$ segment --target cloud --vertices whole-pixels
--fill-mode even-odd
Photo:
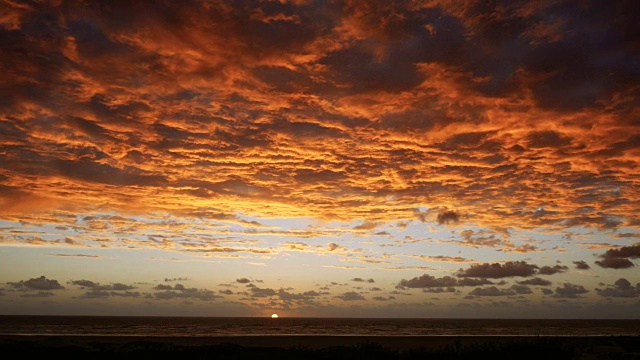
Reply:
[[[313,299],[321,295],[321,294],[315,291],[308,291],[301,293],[291,293],[283,289],[279,289],[277,292],[278,297],[282,300],[287,302],[294,301],[301,301],[308,304],[313,303]]]
[[[365,297],[360,294],[356,292],[350,291],[352,292],[345,292],[342,294],[334,297],[345,301],[352,301],[365,300]]]
[[[573,262],[576,268],[576,269],[585,270],[590,269],[590,266],[584,261],[575,261]]]
[[[107,285],[102,285],[89,280],[76,280],[74,281],[70,281],[69,284],[75,285],[79,286],[83,288],[88,288],[97,291],[122,291],[131,290],[137,287],[120,283],[115,283]]]
[[[446,224],[456,223],[459,222],[460,216],[459,214],[454,211],[446,211],[437,215],[437,223],[441,225]]]
[[[327,250],[331,252],[332,251],[334,251],[340,248],[342,248],[337,244],[333,243],[329,243],[328,245],[327,243]]]
[[[380,225],[379,224],[375,222],[370,221],[366,221],[361,224],[354,227],[355,230],[366,230],[364,231],[373,230]]]
[[[636,286],[632,286],[628,280],[624,278],[619,278],[613,285],[608,287],[604,289],[600,289],[596,288],[595,290],[598,295],[605,297],[632,298],[640,296],[640,283],[636,284]]]
[[[503,264],[497,263],[472,264],[467,270],[460,269],[456,275],[460,277],[497,278],[512,277],[518,276],[523,277],[534,275],[539,268],[535,265],[529,264],[524,261],[509,261]]]
[[[544,279],[536,277],[536,278],[529,279],[521,281],[519,281],[516,283],[523,285],[543,286],[548,286],[552,284],[551,281]]]
[[[569,283],[564,283],[562,287],[556,287],[554,297],[563,298],[579,298],[579,296],[588,292],[582,285],[576,285]]]
[[[111,296],[122,297],[140,297],[142,293],[138,292],[129,292],[131,291],[118,292],[112,291],[111,294]]]
[[[89,280],[77,280],[73,281],[70,281],[69,283],[74,285],[78,285],[78,286],[91,288],[99,286],[99,284]]]
[[[395,199],[430,195],[440,210],[455,198],[461,214],[492,207],[464,195],[470,191],[490,204],[509,204],[509,210],[520,208],[508,200],[516,195],[526,208],[539,200],[529,185],[496,192],[495,175],[509,184],[534,184],[550,168],[580,158],[586,166],[573,173],[546,179],[566,190],[568,198],[579,198],[579,188],[571,186],[570,176],[589,175],[590,156],[625,156],[635,141],[616,120],[631,106],[612,106],[612,99],[633,98],[633,66],[624,54],[632,49],[625,41],[596,42],[597,35],[624,33],[629,17],[622,5],[609,5],[619,20],[612,29],[604,15],[589,14],[589,27],[582,16],[567,17],[568,10],[587,16],[573,4],[565,7],[514,5],[503,11],[491,6],[485,11],[452,9],[447,3],[372,5],[357,3],[330,6],[293,3],[262,3],[249,7],[190,2],[157,6],[133,4],[105,10],[97,6],[59,6],[60,18],[46,18],[51,9],[43,4],[19,8],[3,18],[9,59],[4,93],[3,111],[20,121],[3,121],[3,138],[15,143],[2,159],[12,182],[2,199],[53,197],[41,189],[20,190],[20,181],[35,173],[67,195],[74,186],[94,201],[104,195],[90,187],[119,186],[123,199],[105,201],[111,209],[133,204],[140,209],[160,207],[178,214],[202,212],[191,204],[217,197],[216,206],[266,213],[277,202],[298,214],[361,220],[363,208],[371,224],[406,215]],[[613,124],[609,134],[596,134],[589,143],[572,127],[583,122],[586,115],[592,125]],[[524,227],[537,220],[521,217],[517,211],[505,211],[501,216],[477,215],[478,222],[502,223],[519,219]],[[433,135],[423,147],[415,147],[401,137],[427,130]],[[440,224],[459,222],[458,210],[438,214]],[[220,179],[194,181],[204,170],[215,168]],[[594,176],[590,183],[600,188],[616,181]],[[600,66],[603,46],[616,66]],[[625,178],[622,170],[609,165],[610,179]],[[571,202],[563,202],[559,214],[572,212]],[[581,50],[586,57],[576,64],[571,54]],[[51,41],[42,43],[38,29],[45,29]],[[65,177],[72,185],[53,181],[56,176]],[[167,21],[166,14],[178,14],[179,20]],[[78,194],[65,201],[81,204]],[[333,155],[317,157],[319,148]],[[607,105],[614,111],[601,115]],[[514,31],[498,31],[506,25]],[[127,21],[116,20],[127,13]]]
[[[615,257],[630,258],[634,259],[640,257],[640,243],[630,246],[624,246],[620,248],[608,250],[603,256],[606,257]]]
[[[84,254],[47,254],[49,256],[66,257],[70,257],[89,258],[101,258],[101,256]]]
[[[543,266],[541,267],[537,270],[538,274],[545,275],[551,275],[564,272],[568,270],[568,266],[556,265],[552,267],[548,266]]]
[[[32,278],[25,281],[13,282],[6,283],[16,289],[22,289],[45,290],[60,290],[65,288],[55,279],[48,279],[44,276],[37,278]]]
[[[362,278],[357,277],[352,279],[351,280],[351,281],[358,282],[362,282],[375,283],[375,280],[371,278],[367,279],[366,280]]]
[[[516,294],[515,290],[509,289],[499,289],[494,286],[484,288],[476,288],[469,292],[469,295],[476,296],[511,296]]]
[[[460,244],[462,245],[476,247],[492,247],[507,246],[510,244],[504,239],[504,235],[499,237],[499,234],[491,233],[487,235],[487,231],[482,231],[464,230],[460,232],[463,240]],[[523,250],[528,251],[532,250],[525,246],[524,248],[511,250],[512,251],[521,251]]]
[[[603,259],[594,262],[602,268],[623,269],[633,267],[636,265],[626,258],[630,258],[634,259],[640,257],[640,244],[635,244],[635,245],[616,248],[608,250],[600,256]]]
[[[36,293],[29,293],[20,295],[21,297],[36,298],[43,298],[55,296],[55,294],[51,292],[46,291],[40,291]]]
[[[252,281],[246,278],[238,278],[240,279],[236,279],[236,282],[243,284],[246,284],[251,282]]]
[[[529,133],[527,137],[528,145],[531,148],[537,149],[538,148],[554,148],[563,147],[570,144],[571,139],[557,132],[549,130],[544,131],[534,131]]]
[[[92,299],[103,299],[111,297],[122,297],[133,298],[140,297],[143,295],[139,292],[121,291],[110,291],[98,289],[94,289],[85,292],[77,298]]]
[[[222,296],[215,295],[213,291],[207,289],[187,288],[182,285],[178,283],[172,287],[171,285],[166,285],[160,284],[155,287],[156,290],[164,290],[162,291],[153,293],[153,296],[157,299],[163,300],[184,299],[197,299],[203,301],[210,301],[221,297]]]
[[[441,287],[432,287],[430,288],[423,288],[422,292],[423,291],[425,293],[455,293],[457,290],[453,287],[445,287],[447,288]]]
[[[466,278],[460,279],[449,276],[445,276],[440,278],[437,278],[431,275],[425,274],[424,275],[407,280],[403,279],[397,284],[402,287],[415,288],[431,288],[446,287],[469,286],[476,286],[488,284],[492,284],[491,281],[484,279],[478,279]]]
[[[504,261],[535,252],[555,252],[564,262],[580,243],[554,241],[562,234],[621,245],[599,257],[592,275],[601,276],[603,269],[634,268],[637,210],[634,172],[638,164],[636,22],[633,2],[563,3],[391,2],[387,3],[279,1],[237,2],[126,2],[108,8],[92,2],[65,1],[7,2],[0,23],[4,51],[0,87],[0,216],[7,225],[0,232],[0,240],[11,253],[14,246],[79,247],[173,252],[173,261],[222,263],[243,257],[243,263],[277,265],[282,254],[289,262],[318,255],[326,256],[323,271],[360,269],[363,281],[376,270],[427,271],[419,261],[464,262],[462,256],[409,258],[381,254],[377,245],[401,246],[413,253],[419,247],[443,243],[452,253],[466,246],[499,252],[472,252],[484,263],[449,278],[407,278],[403,286],[438,291],[454,287],[494,285],[487,280],[567,273],[568,268]],[[385,232],[398,239],[420,231],[433,232],[432,238],[388,244]],[[92,285],[96,297],[115,291],[125,295],[127,284]],[[431,222],[452,227],[464,220],[469,229],[454,232]],[[57,250],[48,259],[55,263],[72,257]],[[363,266],[335,266],[340,261],[361,261]],[[277,219],[314,219],[313,227],[301,222]],[[369,244],[353,240],[370,231]],[[155,291],[186,292],[173,286]],[[532,278],[530,286],[549,286]],[[584,271],[586,262],[573,264]]]
[[[529,294],[533,293],[533,292],[529,286],[524,285],[520,284],[521,285],[513,285],[511,286],[511,290],[515,291],[518,294]]]
[[[625,258],[617,257],[604,257],[603,260],[598,260],[594,262],[602,268],[619,269],[623,269],[630,268],[635,266],[635,264],[629,260]]]
[[[276,290],[269,288],[259,288],[255,286],[254,286],[250,288],[251,294],[251,296],[257,298],[268,297],[277,295],[277,294]]]

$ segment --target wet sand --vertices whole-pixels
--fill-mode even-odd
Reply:
[[[640,359],[640,337],[626,336],[615,337],[611,336],[594,337],[508,336],[245,336],[223,337],[149,337],[127,336],[79,336],[5,335],[0,337],[0,350],[15,352],[25,355],[66,356],[70,358],[95,358],[150,356],[183,355],[221,359],[234,358],[256,358],[285,359],[302,358],[333,359],[347,358],[356,359],[408,359],[428,355],[446,356],[456,358],[477,355],[492,355],[496,358],[513,358],[524,359],[545,357],[571,359]]]

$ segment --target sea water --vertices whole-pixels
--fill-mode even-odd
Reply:
[[[359,318],[241,318],[219,317],[119,317],[97,316],[19,316],[5,315],[0,317],[0,335],[47,335],[124,336],[159,336],[182,337],[233,336],[311,336],[315,335],[330,336],[585,336],[640,336],[640,320],[562,319],[385,319]]]

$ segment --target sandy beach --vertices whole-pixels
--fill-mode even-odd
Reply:
[[[347,358],[356,359],[411,359],[429,355],[451,358],[463,358],[476,355],[490,355],[496,358],[539,359],[544,356],[567,359],[640,359],[640,337],[591,337],[465,336],[252,336],[214,337],[149,337],[127,336],[53,336],[5,335],[0,337],[0,349],[6,352],[18,352],[24,355],[45,356],[61,355],[70,358],[108,358],[113,356],[124,357],[182,355],[198,358],[234,359],[262,357],[272,359],[289,359],[302,358],[333,359]]]

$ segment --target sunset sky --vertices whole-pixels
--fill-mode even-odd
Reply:
[[[0,314],[221,316],[382,317],[640,318],[640,32],[636,1],[392,1],[134,1],[0,0]]]

